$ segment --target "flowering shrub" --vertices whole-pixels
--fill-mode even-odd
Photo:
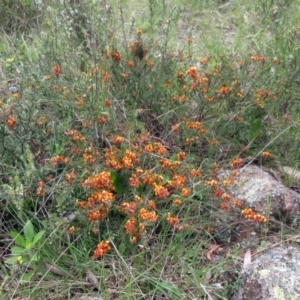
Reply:
[[[68,76],[70,66],[62,61],[49,64],[43,72],[43,79],[29,82],[25,93],[8,95],[8,101],[1,103],[2,129],[10,134],[11,140],[5,145],[16,157],[20,157],[27,162],[27,171],[32,175],[23,178],[29,197],[45,204],[49,211],[64,215],[77,210],[82,217],[76,226],[69,226],[69,234],[75,237],[79,229],[87,226],[94,235],[93,246],[97,245],[92,258],[100,258],[111,249],[105,229],[110,219],[121,228],[133,245],[146,239],[164,224],[172,231],[193,230],[193,225],[183,217],[185,209],[192,205],[196,194],[210,195],[219,201],[220,208],[237,217],[241,215],[256,223],[265,223],[267,219],[241,204],[240,199],[233,199],[227,191],[228,186],[232,185],[239,168],[244,166],[244,158],[255,154],[262,141],[272,140],[280,146],[281,140],[273,137],[277,132],[266,131],[268,118],[278,115],[278,108],[283,102],[288,108],[290,91],[284,71],[280,70],[280,60],[276,57],[261,56],[253,53],[245,57],[233,55],[210,55],[196,59],[192,53],[177,52],[166,49],[164,55],[159,55],[162,46],[158,42],[148,41],[144,36],[142,30],[138,29],[124,50],[112,32],[107,36],[109,48],[97,47],[95,63],[88,62],[82,70],[78,64],[71,81]],[[222,166],[233,168],[232,175],[221,181],[216,176],[219,161],[227,162]],[[275,85],[261,84],[271,68],[277,69]],[[50,99],[36,101],[37,109],[25,111],[20,107],[29,106],[35,95],[46,96]],[[263,161],[272,161],[274,149],[262,152]],[[286,115],[277,122],[291,122],[292,117]],[[28,164],[32,159],[34,168]],[[4,163],[11,163],[9,158]],[[263,80],[256,80],[258,76]]]

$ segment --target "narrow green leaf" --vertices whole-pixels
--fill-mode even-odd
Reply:
[[[26,243],[26,244],[31,243],[33,239],[35,234],[33,225],[32,225],[31,221],[28,220],[25,225],[24,228],[24,232]]]
[[[54,131],[53,129],[54,137],[55,145],[58,145],[59,143],[59,139],[60,141],[59,136],[59,134],[57,124],[58,123],[54,121]]]
[[[32,245],[33,246],[41,239],[45,232],[46,231],[41,231],[39,232],[35,235],[33,240]]]
[[[167,282],[154,279],[155,278],[149,278],[148,280],[152,283],[154,287],[162,293],[167,295],[173,299],[183,299],[183,295],[181,293],[178,289],[178,288]]]
[[[10,236],[14,239],[15,243],[19,245],[20,246],[25,247],[26,244],[24,239],[22,235],[20,233],[13,231],[11,233],[10,231]]]
[[[300,74],[300,68],[299,71],[298,69],[290,79],[288,85],[291,86],[296,79],[299,78]]]
[[[260,119],[255,119],[251,125],[250,127],[249,134],[249,141],[251,141],[256,138],[258,137],[262,122],[262,120]]]

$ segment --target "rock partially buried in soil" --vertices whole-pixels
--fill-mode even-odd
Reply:
[[[241,276],[241,284],[239,288],[230,299],[231,300],[296,300],[300,299],[300,250],[293,247],[286,248],[278,247],[257,258],[255,261],[242,271]]]
[[[228,192],[232,197],[241,201],[244,207],[251,208],[256,212],[261,214],[268,218],[283,222],[291,226],[299,226],[300,222],[300,194],[286,187],[280,182],[276,180],[268,173],[256,166],[251,165],[238,170],[239,174],[235,178],[234,184],[228,188]],[[220,180],[231,175],[231,171],[227,170],[220,170],[218,176]]]

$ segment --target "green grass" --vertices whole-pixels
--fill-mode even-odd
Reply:
[[[225,193],[225,187],[219,182],[213,191],[210,187],[217,168],[229,168],[234,159],[242,157],[244,164],[253,163],[269,168],[284,166],[299,168],[299,111],[298,90],[300,69],[297,25],[300,17],[295,1],[154,1],[81,1],[79,5],[70,1],[46,1],[42,4],[21,1],[0,1],[1,13],[11,17],[3,20],[1,25],[0,60],[0,181],[0,299],[100,299],[228,299],[238,287],[244,252],[250,247],[254,252],[268,250],[273,244],[289,242],[297,231],[283,226],[281,232],[274,232],[267,224],[255,224],[244,219],[231,200],[226,213],[226,203],[217,196],[216,188]],[[35,233],[46,231],[35,244],[16,248],[28,230],[23,228],[30,219]],[[92,258],[100,241],[108,241],[110,249],[103,257]],[[249,241],[242,233],[256,231],[256,239]],[[18,94],[11,94],[8,90],[10,85],[17,86]],[[209,251],[216,244],[220,246],[209,259]],[[268,150],[272,155],[268,159],[261,154]],[[286,179],[286,186],[295,185],[294,181]],[[33,11],[38,18],[30,20]],[[90,183],[97,179],[98,187]],[[134,180],[139,180],[138,186],[133,186]],[[14,254],[17,262],[10,263]],[[105,215],[102,220],[97,211]]]

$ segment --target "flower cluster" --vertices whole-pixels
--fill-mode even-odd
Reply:
[[[242,214],[243,214],[245,218],[251,220],[256,223],[266,223],[267,221],[267,220],[263,215],[256,213],[250,208],[247,208],[242,210]]]
[[[105,254],[110,250],[111,250],[110,244],[109,241],[101,241],[97,246],[97,247],[94,251],[94,253],[92,257],[92,258],[96,259],[101,257]]]

